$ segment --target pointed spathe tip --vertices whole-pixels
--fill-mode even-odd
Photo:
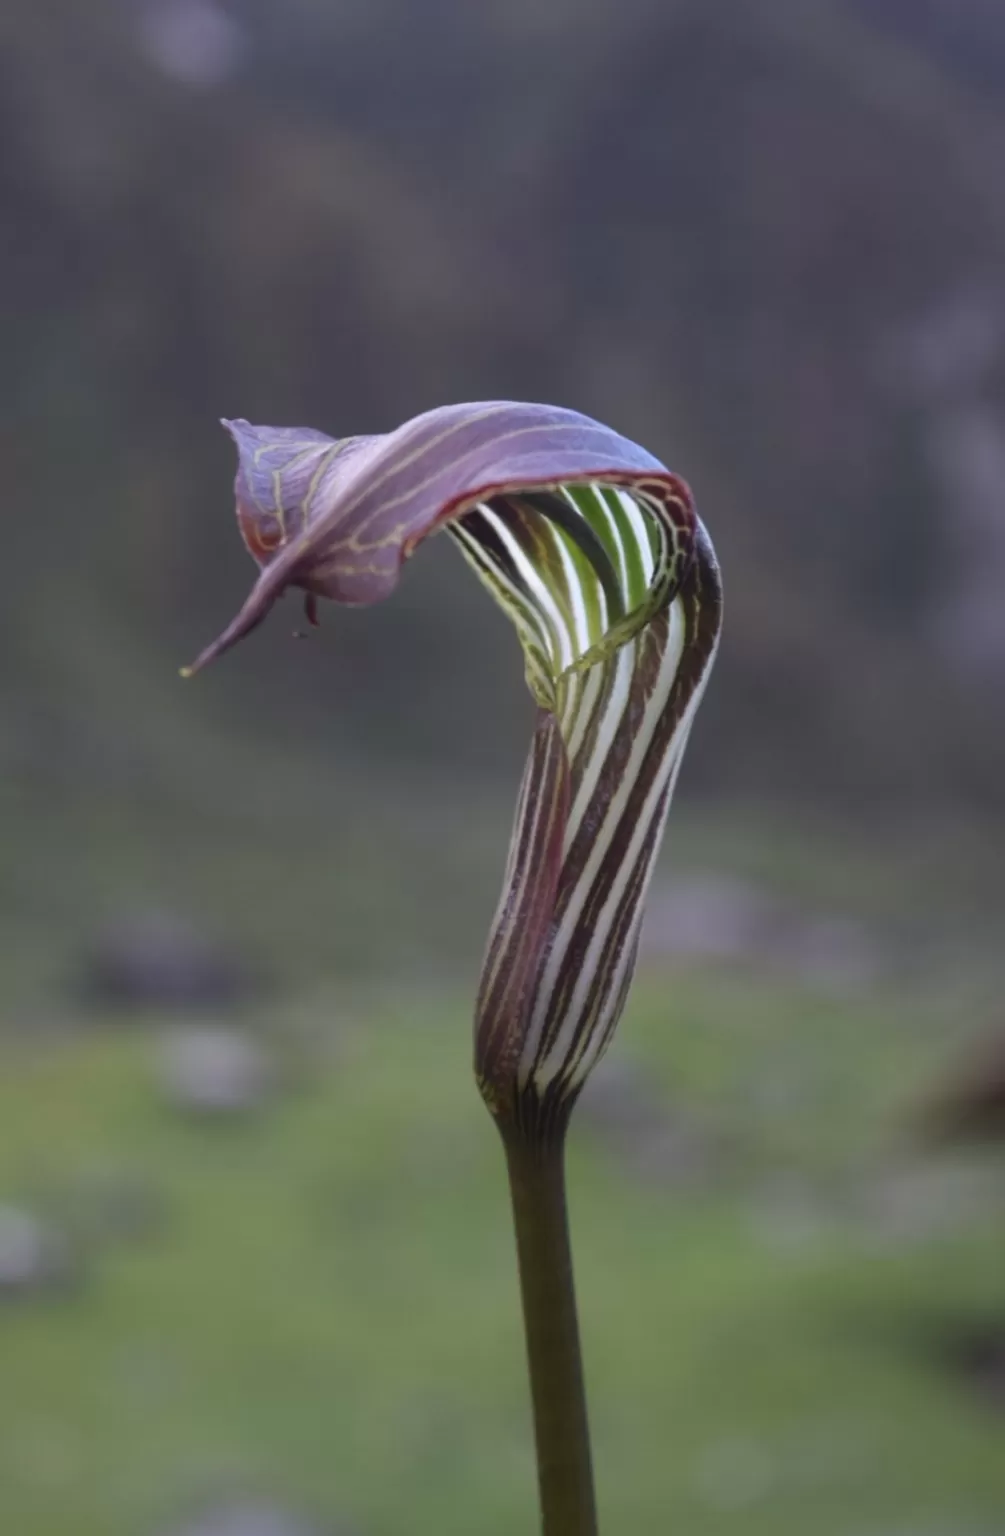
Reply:
[[[234,622],[216,639],[212,642],[189,664],[179,669],[179,677],[188,680],[201,671],[224,652],[229,649],[252,628],[258,623],[263,615],[249,616],[243,609]]]
[[[237,615],[218,637],[202,650],[192,663],[180,669],[180,675],[184,678],[191,678],[232,647],[260,624],[282,591],[284,585],[283,574],[273,569],[262,574]]]

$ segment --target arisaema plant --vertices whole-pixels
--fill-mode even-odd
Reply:
[[[490,402],[436,408],[381,436],[334,439],[316,430],[227,423],[238,449],[237,516],[243,539],[262,571],[240,613],[186,673],[219,656],[260,622],[287,588],[301,589],[312,623],[319,597],[354,605],[371,605],[393,592],[402,565],[426,538],[442,530],[451,540],[517,629],[537,717],[519,799],[499,906],[491,930],[474,1017],[477,1084],[501,1134],[509,1171],[532,1389],[544,1536],[593,1536],[597,1524],[565,1197],[564,1142],[575,1099],[612,1036],[632,979],[646,891],[688,735],[715,654],[721,619],[721,587],[714,552],[686,484],[641,447],[576,411],[534,404]]]

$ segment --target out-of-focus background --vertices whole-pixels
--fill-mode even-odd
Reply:
[[[365,434],[444,401],[515,396],[575,405],[641,440],[691,481],[725,567],[728,619],[722,655],[694,734],[654,891],[638,983],[616,1043],[576,1113],[571,1196],[604,1528],[620,1536],[988,1536],[1005,1531],[1005,892],[1005,200],[1005,8],[993,0],[7,0],[0,13],[0,207],[5,575],[0,623],[0,1530],[27,1536],[502,1536],[535,1528],[529,1419],[502,1161],[470,1079],[470,1003],[531,718],[515,640],[448,547],[425,547],[386,609],[325,612],[321,634],[296,644],[292,604],[214,670],[184,686],[176,671],[232,614],[254,574],[232,524],[232,457],[219,415]]]

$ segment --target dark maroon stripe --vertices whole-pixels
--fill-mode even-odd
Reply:
[[[503,1086],[512,1078],[522,1046],[522,1031],[530,986],[549,927],[554,898],[560,874],[563,840],[568,808],[568,770],[565,750],[555,717],[542,711],[532,746],[519,838],[522,849],[490,946],[490,961],[482,975],[489,976],[494,961],[498,966],[488,991],[480,992],[476,1008],[476,1064],[480,1079],[488,1087],[494,1082]],[[534,837],[535,808],[544,808]]]
[[[575,933],[565,953],[553,990],[543,1033],[553,1039],[563,1021],[563,1009],[581,971],[594,926],[623,863],[625,846],[641,815],[648,792],[663,763],[681,717],[703,675],[718,632],[721,595],[715,563],[696,562],[680,595],[685,608],[685,635],[680,667],[668,704],[655,729],[654,736],[610,844],[588,894]],[[563,911],[578,881],[589,852],[589,843],[581,844],[581,827],[563,867],[561,886],[556,903],[553,927],[557,928]],[[610,784],[612,793],[619,780],[605,769],[600,782]],[[611,796],[598,801],[597,823]],[[607,765],[619,762],[612,749]]]

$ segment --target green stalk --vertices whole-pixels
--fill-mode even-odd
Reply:
[[[589,1433],[566,1204],[564,1161],[564,1130],[542,1143],[528,1141],[516,1127],[503,1130],[511,1192],[532,1395],[543,1536],[597,1536],[597,1521]]]

